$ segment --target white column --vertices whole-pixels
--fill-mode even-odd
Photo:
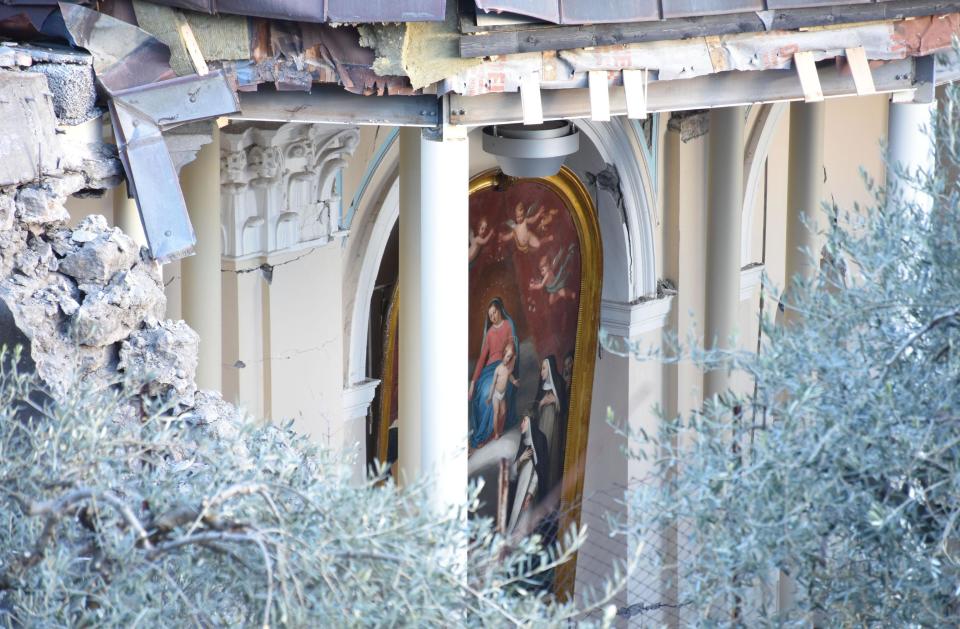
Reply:
[[[398,457],[399,479],[401,483],[412,482],[421,477],[421,434],[423,425],[421,407],[421,343],[420,339],[421,303],[421,197],[420,193],[421,161],[421,129],[404,127],[399,132],[400,189],[399,254],[398,283],[400,287],[398,349],[398,419],[403,425],[398,430]]]
[[[468,143],[465,133],[445,138],[431,130],[402,129],[400,137],[401,169],[400,253],[399,376],[399,458],[401,482],[408,482],[425,475],[431,480],[431,503],[440,512],[465,501],[467,485],[467,426],[468,259],[461,235],[468,233]]]
[[[809,280],[818,270],[820,250],[818,231],[822,216],[823,164],[823,141],[825,114],[825,102],[813,103],[793,102],[790,109],[786,246],[785,275],[788,286],[796,275]],[[786,313],[786,320],[794,318],[795,311],[789,309],[789,303]]]
[[[731,347],[731,336],[735,334],[739,302],[740,262],[740,246],[743,173],[743,148],[745,109],[740,106],[711,109],[709,135],[706,248],[707,255],[706,286],[705,345],[709,348],[726,349]],[[723,368],[707,372],[704,377],[704,398],[724,393],[730,386],[730,376]]]
[[[180,180],[189,214],[197,239],[195,254],[181,261],[182,290],[182,317],[199,335],[200,341],[197,383],[201,389],[220,390],[222,377],[222,300],[221,277],[220,192],[220,152],[219,129],[211,123],[213,141],[201,148],[195,161],[183,167]]]
[[[923,191],[919,190],[910,181],[906,181],[896,173],[903,172],[915,177],[919,172],[928,173],[934,168],[935,156],[934,116],[936,112],[936,101],[928,103],[890,103],[888,122],[888,161],[892,170],[888,171],[888,184],[895,184],[899,189],[898,196],[907,203],[917,203],[928,209],[931,201]]]

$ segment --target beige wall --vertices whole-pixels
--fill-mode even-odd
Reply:
[[[394,150],[371,178],[348,239],[263,260],[224,261],[223,286],[224,309],[223,368],[225,397],[242,405],[253,415],[275,420],[293,419],[296,427],[319,442],[336,447],[348,446],[359,432],[348,433],[342,398],[350,351],[349,318],[354,310],[358,269],[368,252],[369,228],[391,183],[397,163]],[[579,584],[589,583],[590,562],[610,555],[597,505],[611,502],[617,488],[648,473],[646,464],[626,461],[621,454],[626,438],[606,423],[608,408],[618,420],[655,433],[657,420],[651,409],[659,405],[669,417],[692,411],[701,403],[702,374],[689,363],[668,366],[639,362],[602,352],[596,366],[584,485],[585,522],[595,529],[597,544],[584,549]],[[658,131],[660,146],[653,241],[643,245],[655,247],[656,277],[673,280],[678,290],[665,330],[649,330],[639,339],[644,347],[662,346],[665,331],[701,337],[703,327],[707,197],[706,184],[708,135],[682,143],[676,131],[667,131],[667,116],[663,116]],[[827,199],[844,208],[870,201],[859,172],[861,166],[879,182],[884,174],[880,145],[888,121],[886,96],[829,100],[826,106],[825,165]],[[789,108],[776,124],[765,166],[758,180],[750,242],[750,261],[763,263],[775,285],[784,286]],[[343,210],[345,214],[389,128],[365,127],[360,130],[360,142],[343,173]],[[741,300],[739,318],[741,348],[756,348],[759,290]],[[112,201],[109,194],[101,200],[71,199],[68,204],[74,222],[95,211],[112,218]],[[622,230],[613,221],[619,212],[610,199],[597,198],[607,246]],[[604,165],[594,147],[588,145],[569,162],[578,173],[599,171]],[[476,131],[471,135],[470,168],[472,175],[495,165],[493,158],[483,152]],[[604,280],[611,285],[627,276],[626,256],[605,258]],[[167,265],[169,315],[179,315],[177,265]],[[270,284],[259,271],[247,272],[265,262],[274,266]],[[633,583],[628,599],[643,599],[645,583]],[[777,300],[766,297],[767,313],[774,313]],[[756,121],[758,109],[753,108],[748,125]],[[746,391],[751,384],[744,380],[736,385]]]
[[[264,367],[271,386],[265,392],[266,416],[274,421],[293,419],[297,428],[320,443],[336,447],[342,446],[342,376],[339,366],[343,343],[340,327],[340,252],[337,246],[328,245],[311,250],[279,257],[271,262],[274,266],[272,283],[263,289],[264,298],[270,305],[264,309],[264,333],[269,333],[269,351],[264,358]]]

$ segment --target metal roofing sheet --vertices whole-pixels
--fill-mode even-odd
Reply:
[[[840,6],[891,1],[887,0],[474,0],[478,11],[492,13],[506,12],[557,24],[586,24],[639,22],[662,19],[685,18],[730,14],[747,14],[758,11]],[[348,3],[355,0],[337,0]]]
[[[370,23],[420,21],[437,21],[445,19],[445,0],[151,0],[157,3],[209,13],[223,13],[297,21],[318,22]]]

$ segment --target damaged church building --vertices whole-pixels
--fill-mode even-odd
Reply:
[[[757,352],[760,314],[776,317],[778,304],[760,277],[779,287],[809,269],[825,205],[846,210],[873,202],[863,178],[886,181],[889,161],[911,170],[931,168],[934,146],[926,133],[944,85],[960,76],[951,38],[960,35],[960,3],[919,0],[637,0],[617,3],[582,0],[264,0],[116,0],[61,2],[8,0],[0,6],[0,326],[3,343],[24,345],[24,360],[53,391],[123,373],[149,377],[150,392],[210,418],[240,413],[293,426],[325,447],[352,450],[358,480],[380,463],[400,482],[430,474],[437,506],[460,503],[471,481],[483,480],[479,509],[506,535],[559,535],[573,524],[588,528],[587,542],[550,584],[566,597],[602,582],[613,562],[635,550],[609,532],[607,513],[621,514],[624,489],[649,477],[648,463],[623,453],[631,445],[622,426],[656,432],[658,407],[667,418],[691,412],[715,394],[752,385],[717,370],[705,375],[693,365],[636,360],[616,348],[665,346],[669,338],[697,335],[707,343]],[[616,601],[622,618],[669,626],[685,625],[678,565],[689,550],[676,529],[644,543],[648,555]]]

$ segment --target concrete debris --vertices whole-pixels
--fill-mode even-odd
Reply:
[[[101,347],[120,341],[144,324],[155,325],[164,317],[166,301],[157,263],[142,261],[129,270],[117,273],[105,287],[94,284],[80,284],[79,289],[87,294],[71,319],[76,340],[81,345]]]
[[[103,126],[100,118],[95,118],[83,124],[59,127],[58,132],[62,153],[58,164],[62,170],[83,173],[85,180],[84,187],[72,194],[78,196],[88,196],[102,194],[103,190],[115,187],[123,180],[123,170],[118,155],[116,145],[104,143],[102,136]]]
[[[5,310],[10,312],[18,332],[30,340],[29,352],[40,377],[48,386],[53,394],[61,393],[80,380],[96,375],[103,376],[113,360],[112,348],[104,347],[91,348],[78,345],[71,337],[67,329],[65,312],[76,307],[79,295],[76,285],[65,275],[55,272],[35,277],[16,273],[0,281],[0,300]],[[9,333],[3,333],[4,340],[8,337]]]
[[[119,369],[136,381],[144,381],[147,395],[165,400],[174,396],[181,404],[193,405],[196,388],[195,380],[198,358],[199,336],[182,321],[165,320],[154,327],[148,327],[135,331],[121,343]]]
[[[19,191],[16,198],[16,212],[21,221],[28,225],[32,226],[66,222],[70,218],[64,206],[67,196],[85,187],[86,179],[81,173],[71,173],[58,177],[48,177],[38,184],[32,184],[22,187]]]
[[[13,196],[9,194],[0,194],[0,231],[9,230],[13,227],[15,214],[15,200]]]
[[[28,225],[39,225],[65,222],[70,218],[64,205],[65,198],[52,194],[51,190],[41,185],[33,185],[21,189],[16,198],[16,213],[19,219]]]
[[[236,436],[238,432],[238,426],[243,422],[242,413],[234,406],[224,400],[219,392],[202,390],[196,392],[193,408],[180,416],[180,419],[198,427],[207,427],[214,430],[216,434],[226,437]]]
[[[106,284],[117,272],[131,268],[139,256],[139,247],[132,239],[117,228],[110,228],[103,216],[93,215],[82,220],[70,237],[70,242],[76,247],[64,255],[60,267],[62,271],[82,282]]]
[[[48,396],[60,396],[79,383],[106,388],[125,380],[137,387],[115,416],[119,429],[134,431],[155,399],[190,426],[223,436],[237,434],[243,421],[239,412],[215,393],[198,392],[195,382],[200,338],[182,321],[164,320],[166,302],[158,263],[148,258],[149,252],[101,216],[88,216],[72,229],[64,203],[70,195],[94,193],[121,180],[122,172],[114,147],[103,143],[99,120],[66,126],[95,113],[87,96],[90,56],[81,59],[50,49],[28,58],[8,45],[0,44],[0,65],[34,70],[0,71],[0,119],[4,125],[0,133],[0,346],[22,345],[24,353],[19,366],[35,370]],[[56,70],[42,65],[70,65]],[[51,90],[62,93],[51,98]]]
[[[100,116],[104,112],[96,104],[96,90],[92,65],[66,64],[52,64],[44,63],[31,66],[28,71],[45,75],[53,100],[55,115],[62,124],[75,125]]]
[[[19,225],[14,224],[11,227],[0,230],[0,277],[8,277],[14,269],[16,256],[26,247],[28,232]]]
[[[44,76],[20,72],[0,71],[0,118],[4,125],[0,138],[0,186],[16,185],[37,180],[44,173],[56,172],[59,166],[55,158],[60,151],[56,128],[57,123],[46,81]]]

